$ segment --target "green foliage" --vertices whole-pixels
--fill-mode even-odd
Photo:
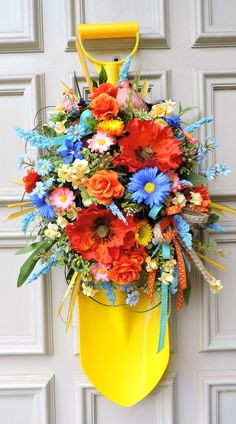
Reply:
[[[29,257],[21,267],[20,270],[19,277],[18,275],[17,287],[19,287],[23,285],[33,270],[38,261],[39,261],[41,253],[46,252],[52,247],[55,242],[56,241],[44,241],[43,243],[36,247],[36,248],[33,253]]]
[[[93,87],[96,87],[97,89],[98,85],[98,84],[96,80],[92,79],[92,83]]]
[[[183,108],[182,107],[181,103],[179,101],[179,116],[181,116],[188,112],[193,110],[197,108],[197,106],[191,106]]]
[[[218,214],[214,213],[211,213],[208,219],[207,224],[215,224],[219,219],[220,218]]]
[[[89,128],[91,131],[91,133],[96,131],[96,128],[98,124],[98,121],[94,118],[93,117],[91,118],[87,117],[86,120],[87,123]]]
[[[104,66],[101,66],[101,70],[99,74],[99,84],[101,84],[107,82],[107,74],[105,69]]]

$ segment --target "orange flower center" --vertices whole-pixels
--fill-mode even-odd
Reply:
[[[67,200],[67,195],[63,194],[59,196],[60,203],[61,202],[66,202]]]
[[[106,270],[104,268],[100,267],[99,269],[98,267],[98,272],[101,274],[106,274]]]

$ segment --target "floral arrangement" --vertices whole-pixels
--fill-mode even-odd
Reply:
[[[230,169],[224,164],[207,165],[207,157],[219,144],[214,138],[208,138],[201,143],[195,137],[195,131],[202,125],[212,121],[212,117],[203,119],[187,126],[182,121],[182,116],[192,108],[180,108],[177,114],[173,100],[161,100],[153,104],[144,101],[149,86],[146,80],[140,94],[138,74],[131,83],[127,77],[129,58],[123,66],[117,87],[107,82],[104,67],[100,73],[98,81],[94,81],[88,101],[79,96],[64,85],[63,100],[57,105],[48,122],[32,131],[16,130],[19,136],[39,151],[37,159],[32,160],[27,153],[19,158],[19,168],[26,171],[22,182],[29,199],[11,207],[19,206],[23,209],[11,215],[7,219],[22,215],[22,231],[27,235],[28,245],[17,253],[31,253],[21,268],[17,286],[32,282],[55,266],[65,267],[69,290],[75,290],[95,300],[98,293],[103,292],[112,307],[122,295],[123,306],[131,309],[136,307],[143,292],[150,298],[150,309],[161,303],[162,311],[158,351],[163,347],[169,295],[177,294],[177,309],[188,303],[190,291],[190,269],[193,265],[201,272],[214,294],[222,289],[221,282],[207,271],[202,259],[224,270],[222,265],[205,255],[204,250],[207,246],[196,238],[200,229],[224,231],[217,221],[224,211],[235,213],[231,209],[211,201],[207,186],[208,180],[213,180],[220,175],[228,175]],[[36,231],[39,241],[32,240]],[[34,232],[27,231],[33,223]],[[79,274],[79,284],[74,284]]]

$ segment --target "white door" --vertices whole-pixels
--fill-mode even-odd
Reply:
[[[172,354],[168,368],[161,383],[146,399],[130,409],[119,407],[104,398],[94,389],[81,370],[77,346],[76,328],[66,335],[64,321],[55,315],[65,284],[62,272],[56,270],[50,277],[26,287],[16,289],[16,279],[22,257],[14,256],[15,250],[24,245],[19,222],[0,223],[1,271],[0,302],[0,423],[5,424],[144,424],[236,424],[236,295],[235,272],[236,237],[235,222],[230,215],[227,220],[225,233],[210,236],[211,241],[229,253],[227,261],[228,273],[216,274],[223,280],[224,290],[217,296],[210,295],[204,282],[192,278],[192,293],[189,307],[180,312],[172,312]],[[236,169],[235,103],[236,99],[236,0],[99,0],[0,0],[0,109],[0,144],[1,148],[0,189],[1,217],[7,216],[6,204],[21,198],[21,190],[8,181],[17,177],[17,159],[23,148],[13,130],[15,125],[28,129],[32,128],[35,113],[45,105],[53,106],[59,101],[61,91],[60,80],[74,86],[73,71],[77,73],[80,86],[86,92],[86,84],[83,78],[74,45],[77,22],[89,23],[138,20],[140,24],[141,40],[140,49],[131,66],[133,72],[141,65],[143,78],[149,79],[152,99],[172,98],[186,106],[196,104],[199,108],[195,114],[186,116],[186,120],[213,114],[216,120],[202,131],[201,136],[212,135],[221,141],[220,158],[216,159]],[[235,170],[211,189],[217,201],[229,201],[234,208],[236,197]],[[99,43],[91,46],[100,57],[125,56],[124,45],[118,44],[115,50],[98,51],[113,46]]]

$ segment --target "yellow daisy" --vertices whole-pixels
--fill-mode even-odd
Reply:
[[[137,226],[135,234],[135,239],[138,243],[139,244],[143,246],[147,246],[150,242],[152,238],[152,229],[151,227],[146,220],[142,220],[144,221],[140,221],[140,222]]]

